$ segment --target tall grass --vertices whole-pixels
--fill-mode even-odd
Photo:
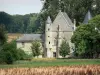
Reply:
[[[100,75],[100,65],[87,65],[85,66],[63,66],[49,67],[45,67],[31,68],[14,68],[4,69],[0,69],[0,75]]]

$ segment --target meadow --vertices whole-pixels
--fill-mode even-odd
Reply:
[[[16,68],[21,67],[24,68],[22,67],[27,68],[40,67],[44,67],[57,66],[70,66],[83,65],[100,65],[100,59],[59,59],[51,58],[53,59],[41,58],[43,59],[38,59],[26,60],[22,60],[14,62],[12,65],[2,64],[1,63],[0,68]]]
[[[26,60],[22,60],[14,62],[12,65],[1,64],[0,67],[0,75],[100,75],[100,59],[53,59],[55,58],[51,59],[44,58],[42,59],[38,59]]]

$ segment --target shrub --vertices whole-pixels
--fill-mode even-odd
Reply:
[[[17,49],[16,47],[16,43],[17,42],[13,41],[9,43],[6,43],[4,44],[2,49],[0,51],[0,63],[3,63],[12,64],[14,61],[24,59],[24,58],[26,55],[24,51],[20,49]]]
[[[23,60],[27,54],[21,49],[17,49],[17,53],[18,57],[19,60]]]
[[[62,57],[64,57],[69,54],[70,50],[69,43],[66,42],[66,40],[63,40],[61,45],[60,48],[59,52]]]
[[[5,56],[6,54],[5,58],[6,56],[5,61],[7,64],[13,64],[14,59],[13,61],[14,58],[12,56],[11,52],[5,52],[6,53]]]
[[[40,42],[36,40],[32,42],[32,44],[31,48],[33,56],[36,57],[37,56],[38,57],[41,53],[40,49],[41,51],[40,46]]]

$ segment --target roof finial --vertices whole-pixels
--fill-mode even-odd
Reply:
[[[46,23],[50,24],[51,23],[52,23],[50,16],[48,16]]]

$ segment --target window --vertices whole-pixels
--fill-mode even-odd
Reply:
[[[22,47],[26,46],[25,45],[24,41],[23,43],[22,41]]]
[[[50,45],[50,40],[49,43]]]
[[[53,52],[53,57],[56,57],[56,52]]]
[[[50,28],[48,28],[48,30],[49,32]]]
[[[56,40],[54,40],[54,46],[56,46]]]
[[[74,30],[74,27],[71,28]]]

